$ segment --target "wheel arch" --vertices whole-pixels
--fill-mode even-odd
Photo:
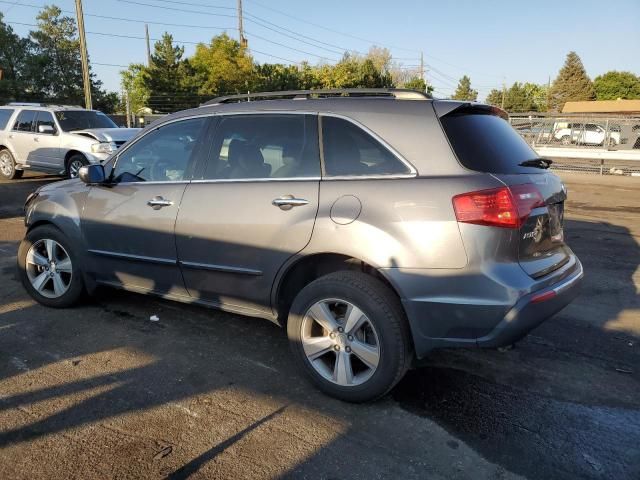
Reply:
[[[66,169],[67,165],[68,167],[68,162],[72,156],[77,154],[82,156],[86,160],[88,160],[86,155],[82,152],[78,150],[70,149],[65,155],[64,164]]]
[[[286,328],[289,310],[294,298],[301,289],[319,277],[341,270],[354,270],[363,272],[382,281],[400,299],[401,297],[394,286],[377,268],[363,260],[352,256],[342,254],[325,252],[307,255],[293,259],[289,264],[282,268],[274,283],[272,290],[272,304],[274,308],[278,324]]]

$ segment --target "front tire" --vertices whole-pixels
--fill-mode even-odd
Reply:
[[[38,302],[48,307],[63,308],[75,304],[81,297],[84,290],[83,276],[79,266],[77,254],[68,238],[59,230],[51,225],[43,225],[29,231],[21,243],[18,252],[18,263],[19,273],[23,284],[28,293]]]
[[[80,168],[83,166],[90,164],[85,157],[81,154],[74,154],[67,160],[66,171],[66,177],[70,179],[78,177]]]
[[[0,176],[8,180],[21,178],[24,171],[16,169],[16,164],[15,160],[13,156],[9,150],[6,148],[0,151]]]
[[[294,300],[288,319],[287,330],[291,348],[298,364],[316,386],[328,395],[350,402],[363,402],[376,399],[384,395],[404,376],[412,360],[411,342],[406,320],[400,301],[391,289],[378,279],[360,272],[340,271],[321,277],[303,288]]]

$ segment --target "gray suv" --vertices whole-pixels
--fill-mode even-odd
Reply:
[[[347,401],[366,401],[386,394],[414,362],[438,347],[498,347],[512,344],[575,298],[584,270],[563,239],[564,185],[503,118],[503,111],[477,103],[433,100],[414,92],[395,90],[283,91],[279,93],[218,98],[199,108],[170,115],[143,131],[107,162],[81,168],[80,178],[45,186],[29,197],[26,204],[27,235],[20,245],[18,263],[25,289],[41,304],[62,308],[76,303],[83,292],[104,285],[268,319],[286,328],[295,360],[322,391]]]
[[[63,174],[70,178],[77,177],[79,169],[84,165],[104,161],[127,140],[134,136],[140,130],[120,128],[107,116],[99,111],[85,110],[80,107],[25,103],[13,103],[0,107],[0,176],[7,179],[20,178],[26,169],[58,174]]]

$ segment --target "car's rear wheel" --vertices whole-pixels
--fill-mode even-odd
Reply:
[[[18,253],[18,265],[22,282],[27,291],[35,300],[44,305],[52,307],[64,307],[71,306],[79,300],[85,287],[75,251],[67,237],[55,227],[48,225],[43,225],[29,231],[20,245]]]
[[[7,148],[0,150],[0,174],[3,178],[8,179],[22,178],[23,170],[16,170],[16,164],[12,154]]]
[[[412,361],[411,344],[404,312],[397,296],[380,280],[360,272],[340,271],[320,278],[306,286],[294,300],[289,316],[287,328],[291,348],[298,362],[316,386],[329,395],[351,402],[361,402],[376,399],[388,392],[403,376]]]
[[[81,154],[74,154],[68,159],[67,163],[66,174],[67,178],[77,178],[79,174],[79,171],[82,166],[88,165],[88,162],[85,157]]]

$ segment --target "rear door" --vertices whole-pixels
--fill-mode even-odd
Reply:
[[[517,252],[513,252],[524,270],[532,277],[539,278],[559,268],[569,260],[569,253],[564,242],[563,227],[564,205],[566,190],[561,180],[545,168],[547,162],[536,162],[538,155],[496,111],[488,108],[463,106],[441,117],[441,123],[460,162],[468,169],[491,174],[508,186],[517,204],[529,206],[518,232]]]
[[[224,116],[220,118],[211,143],[211,151],[198,176],[186,189],[176,223],[176,242],[179,260],[186,286],[191,296],[221,306],[250,311],[271,312],[270,293],[277,272],[287,259],[304,248],[310,240],[318,207],[320,166],[316,115],[267,113]]]
[[[35,123],[36,117],[38,112],[34,110],[23,110],[18,113],[11,131],[9,133],[9,143],[15,156],[16,161],[20,163],[25,163],[35,165],[42,165],[42,162],[38,161],[34,153],[37,146],[34,133]]]

